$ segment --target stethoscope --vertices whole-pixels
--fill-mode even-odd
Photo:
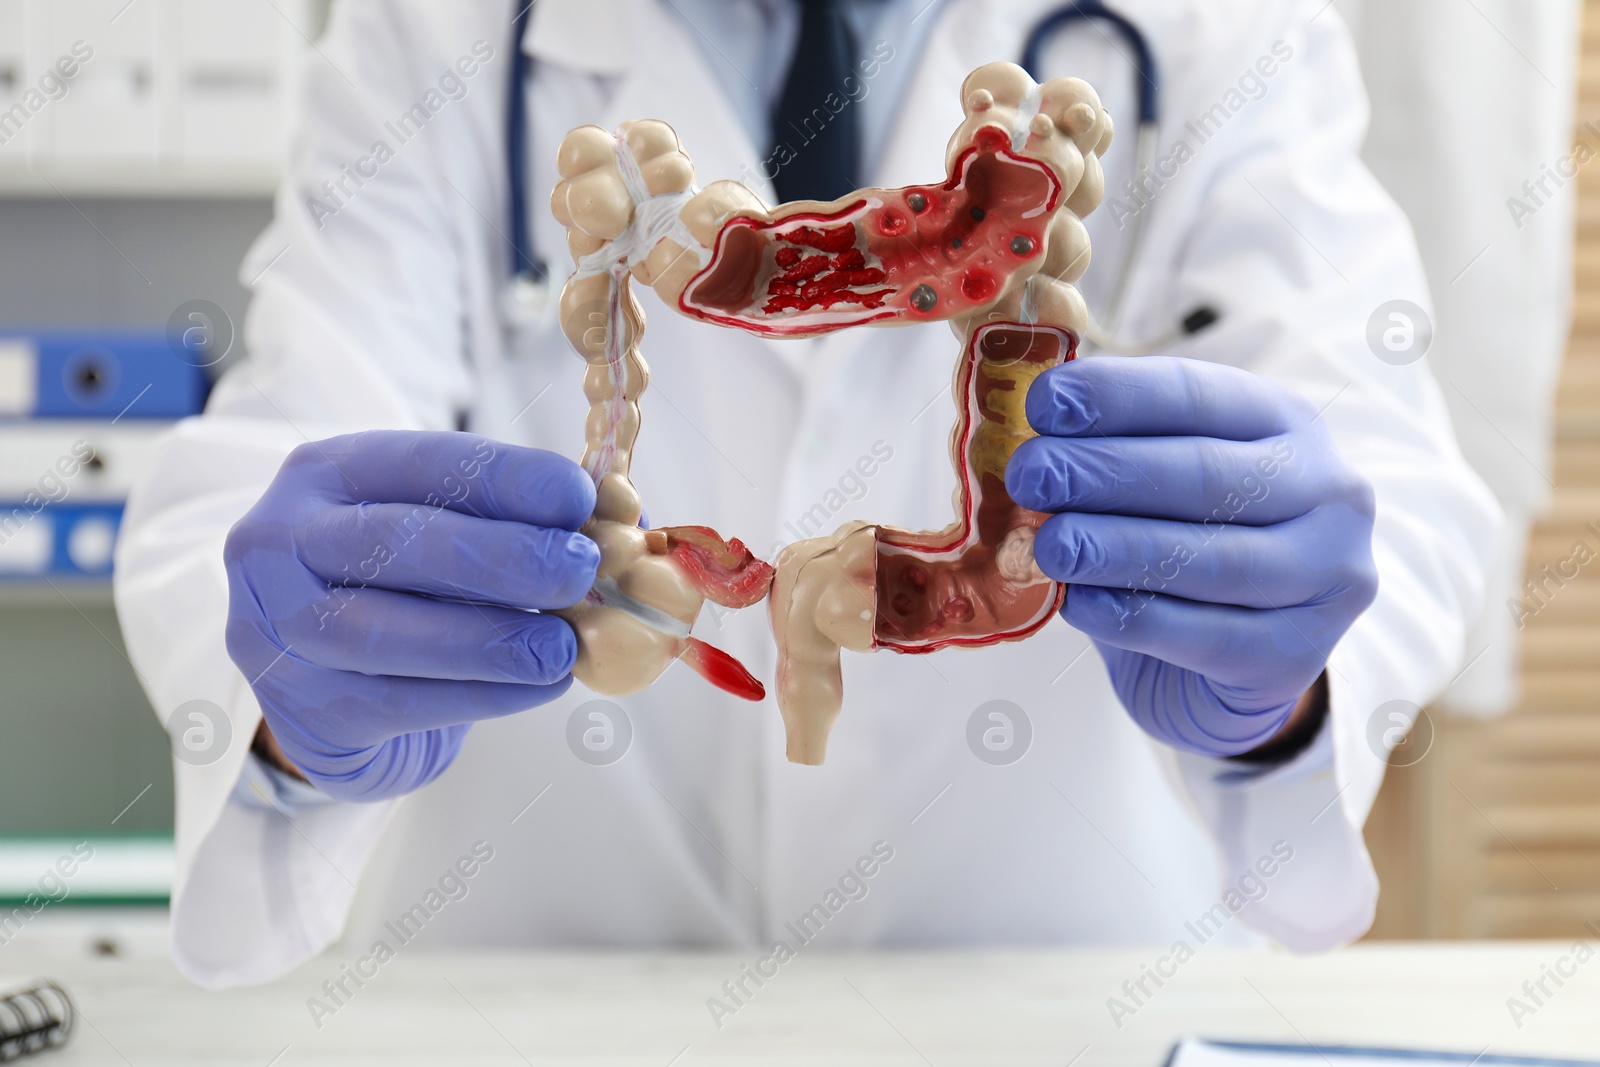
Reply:
[[[511,42],[512,65],[506,130],[511,236],[511,281],[507,291],[506,312],[513,322],[526,323],[541,318],[551,294],[548,266],[536,251],[527,190],[527,147],[530,141],[525,85],[530,59],[521,44],[533,3],[521,6],[513,22]],[[1135,137],[1135,175],[1149,172],[1156,162],[1160,93],[1157,67],[1147,39],[1130,20],[1106,7],[1102,0],[1076,0],[1039,20],[1025,38],[1020,64],[1038,81],[1043,51],[1055,31],[1074,23],[1100,21],[1118,35],[1133,54],[1128,59],[1136,77],[1138,119]],[[1124,354],[1148,354],[1216,323],[1219,314],[1209,306],[1199,306],[1186,314],[1177,327],[1160,336],[1132,341],[1114,335],[1126,300],[1132,269],[1143,239],[1145,210],[1133,214],[1125,252],[1101,321],[1091,317],[1086,339],[1097,348]]]

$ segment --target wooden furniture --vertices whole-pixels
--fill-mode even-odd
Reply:
[[[1385,889],[1372,937],[1433,938],[1590,937],[1581,924],[1600,921],[1600,536],[1585,523],[1600,525],[1600,168],[1591,163],[1578,171],[1573,325],[1557,398],[1554,506],[1530,537],[1527,575],[1572,556],[1579,541],[1597,555],[1528,622],[1523,633],[1523,696],[1518,708],[1503,719],[1483,724],[1431,717],[1436,732],[1432,753],[1411,767],[1392,767],[1368,827],[1368,840]],[[1600,2],[1588,0],[1585,11],[1578,122],[1600,109]],[[1594,146],[1594,134],[1579,127],[1573,139]]]

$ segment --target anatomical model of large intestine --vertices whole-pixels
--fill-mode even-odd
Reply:
[[[670,126],[650,120],[627,123],[612,134],[592,126],[574,129],[561,144],[552,205],[578,266],[561,295],[560,318],[569,341],[590,363],[584,386],[591,405],[584,465],[597,482],[598,505],[587,531],[601,547],[600,578],[586,601],[565,613],[579,634],[578,678],[601,693],[631,692],[651,683],[676,656],[722,687],[758,700],[763,688],[735,660],[687,635],[704,598],[745,607],[767,595],[777,650],[776,693],[792,762],[819,764],[842,701],[841,649],[917,653],[1020,639],[1039,631],[1063,602],[1065,589],[1038,570],[1031,546],[1044,516],[1015,504],[1004,487],[1007,461],[1032,432],[1023,413],[1028,386],[1043,371],[1073,358],[1087,314],[1074,283],[1089,264],[1089,239],[1080,218],[1098,205],[1104,189],[1099,159],[1112,139],[1112,123],[1089,84],[1068,77],[1038,85],[1015,64],[993,63],[973,71],[960,88],[965,117],[949,143],[945,182],[897,189],[862,189],[827,203],[804,201],[768,208],[743,184],[723,180],[697,191],[691,163]],[[958,413],[950,444],[958,477],[953,524],[929,533],[853,521],[828,536],[791,543],[771,567],[701,526],[639,531],[640,499],[626,478],[648,374],[638,350],[644,319],[629,289],[630,277],[652,287],[668,306],[694,318],[771,337],[805,337],[850,327],[948,320],[963,345],[953,384]]]

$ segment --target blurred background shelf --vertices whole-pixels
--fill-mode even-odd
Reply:
[[[61,607],[74,608],[110,608],[113,603],[112,583],[108,580],[87,578],[75,580],[55,578],[50,580],[10,578],[0,582],[0,612],[21,609],[32,610]]]
[[[270,198],[281,172],[275,161],[248,165],[146,164],[87,161],[79,163],[52,163],[33,168],[20,165],[0,166],[0,198],[116,197],[166,199],[174,197],[197,198]]]
[[[188,307],[200,302],[235,341],[229,362],[243,353],[237,336],[248,294],[236,278],[245,250],[266,225],[288,143],[295,88],[306,63],[324,63],[312,46],[326,20],[329,0],[0,0],[0,338],[11,340],[51,328],[83,332],[134,329],[158,336]],[[170,754],[161,723],[171,709],[151,709],[123,647],[107,575],[53,571],[42,577],[17,577],[46,522],[30,519],[31,549],[9,535],[1,539],[0,622],[0,920],[77,841],[89,841],[95,857],[68,879],[67,903],[163,905],[170,887],[172,808]],[[153,453],[152,442],[178,412],[163,409],[161,420],[92,410],[78,426],[58,420],[19,418],[8,393],[0,402],[1,513],[6,514],[72,439],[90,440],[102,462],[72,480],[71,492],[40,514],[50,522],[64,522],[74,505],[118,505]],[[0,376],[0,393],[15,389],[14,377]]]
[[[59,836],[0,838],[0,937],[4,937],[7,910],[22,907],[42,911],[43,903],[105,906],[162,905],[170,898],[174,860],[172,838],[164,833],[114,836],[91,834],[79,836]]]
[[[1530,538],[1525,575],[1535,581],[1584,544],[1596,557],[1550,595],[1522,632],[1521,703],[1506,717],[1484,723],[1433,715],[1433,751],[1412,766],[1391,766],[1366,831],[1383,888],[1374,938],[1592,938],[1584,923],[1600,923],[1600,622],[1600,535],[1585,524],[1600,526],[1600,167],[1592,163],[1578,171],[1572,331],[1557,396],[1553,504]],[[1586,0],[1575,140],[1595,141],[1582,123],[1600,120],[1600,1]]]
[[[300,68],[326,19],[328,0],[0,0],[0,196],[183,196],[202,195],[257,196],[269,194],[280,171]]]

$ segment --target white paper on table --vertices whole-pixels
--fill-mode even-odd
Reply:
[[[1343,1067],[1420,1067],[1475,1064],[1481,1067],[1600,1067],[1600,1061],[1476,1054],[1459,1052],[1332,1046],[1257,1044],[1188,1039],[1175,1046],[1166,1067],[1311,1067],[1315,1064]]]

